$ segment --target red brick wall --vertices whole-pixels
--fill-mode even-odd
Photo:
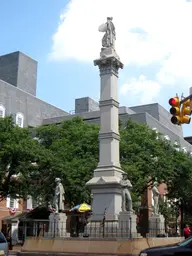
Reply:
[[[6,200],[2,200],[4,201],[0,201],[0,230],[2,226],[2,220],[4,217],[11,216],[11,214],[9,210],[6,206]],[[15,215],[18,214],[19,214],[26,210],[27,207],[25,206],[27,206],[26,201],[25,201],[21,199],[17,200],[19,201],[18,205],[18,209],[16,209],[16,211]]]

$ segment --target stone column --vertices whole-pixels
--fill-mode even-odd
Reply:
[[[94,64],[99,67],[100,73],[100,121],[99,144],[99,162],[97,167],[94,171],[94,177],[86,184],[92,189],[93,199],[92,206],[93,214],[92,219],[93,221],[102,220],[105,209],[106,209],[106,220],[111,220],[113,221],[118,219],[119,212],[121,211],[121,205],[122,201],[120,180],[123,172],[121,169],[119,158],[119,143],[120,139],[119,132],[119,114],[118,91],[118,72],[119,68],[123,68],[123,65],[120,60],[114,49],[111,47],[101,49],[100,58],[94,61]]]

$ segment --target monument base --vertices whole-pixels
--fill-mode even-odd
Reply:
[[[139,234],[137,232],[137,217],[133,212],[127,211],[123,211],[119,213],[119,232],[121,237],[125,237],[134,238],[139,237]]]
[[[154,237],[162,235],[166,234],[165,233],[165,220],[163,215],[151,215],[153,216],[149,217],[149,232],[148,236],[150,237]]]
[[[67,217],[65,213],[51,213],[49,217],[49,230],[47,235],[49,236],[56,237],[69,237],[70,235],[71,234],[67,233],[67,229],[66,225],[67,221]]]
[[[105,220],[108,221],[112,222],[114,221],[118,221],[119,213],[121,209],[122,199],[122,189],[120,183],[121,178],[120,177],[112,176],[103,176],[99,177],[98,176],[94,177],[89,181],[85,184],[91,188],[91,192],[93,196],[92,205],[92,210],[93,214],[91,217],[90,221],[93,222],[98,222],[102,221],[105,213]],[[97,173],[95,170],[94,175],[98,175],[98,171]]]

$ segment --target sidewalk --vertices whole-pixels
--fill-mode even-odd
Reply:
[[[21,247],[23,246],[20,245],[17,245],[13,246],[13,249],[9,251],[11,255],[13,254],[17,254],[16,253],[21,251]]]

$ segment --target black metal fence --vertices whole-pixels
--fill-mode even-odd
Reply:
[[[24,241],[28,237],[41,237],[52,238],[61,237],[65,238],[69,237],[90,238],[128,238],[151,237],[167,237],[180,236],[174,229],[167,228],[163,223],[157,221],[151,222],[148,228],[140,226],[135,222],[130,219],[129,221],[104,221],[77,223],[75,226],[67,225],[66,222],[55,221],[51,222],[48,220],[29,220],[23,221],[22,225],[19,226],[18,234],[20,241]]]

